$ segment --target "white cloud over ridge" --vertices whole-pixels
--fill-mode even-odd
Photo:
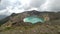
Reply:
[[[0,7],[0,16],[2,14],[6,14],[6,12],[9,16],[11,13],[20,13],[26,10],[33,10],[46,11],[60,11],[60,3],[59,5],[60,1],[60,0],[1,0]]]

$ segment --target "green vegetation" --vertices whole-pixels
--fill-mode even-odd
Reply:
[[[9,27],[5,27],[4,31],[5,30],[9,30],[13,28]]]

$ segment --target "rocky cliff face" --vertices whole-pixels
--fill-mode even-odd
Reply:
[[[32,11],[24,11],[26,12],[16,14],[14,13],[8,17],[2,20],[4,24],[2,26],[10,27],[13,26],[24,26],[31,25],[31,23],[27,23],[23,22],[23,19],[26,17],[30,16],[34,16],[43,17],[45,21],[48,21],[60,19],[60,13],[48,12],[41,12],[34,10]]]

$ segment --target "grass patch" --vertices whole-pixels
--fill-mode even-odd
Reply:
[[[9,27],[5,27],[4,31],[5,30],[9,30],[13,28]]]

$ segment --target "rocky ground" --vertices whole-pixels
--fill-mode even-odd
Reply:
[[[57,21],[47,22],[43,24],[36,24],[29,26],[24,26],[12,27],[8,27],[1,29],[2,27],[0,29],[0,34],[60,34],[60,22],[59,24],[60,20],[55,20]],[[56,23],[55,24],[55,22],[56,22]]]
[[[17,14],[14,14],[14,13],[10,16],[0,21],[1,23],[0,30],[0,34],[60,34],[60,13],[49,12],[45,12],[41,13],[43,12],[38,12],[34,10],[35,11],[28,12],[30,11]],[[48,20],[48,18],[51,20],[45,22],[44,23],[40,23],[40,22],[35,24],[25,23],[21,20],[24,20],[22,19],[28,16],[32,16],[30,15],[37,15],[38,17],[42,17],[42,15],[45,19],[46,15],[48,17],[47,20]],[[47,14],[48,14],[49,15],[47,15]]]

